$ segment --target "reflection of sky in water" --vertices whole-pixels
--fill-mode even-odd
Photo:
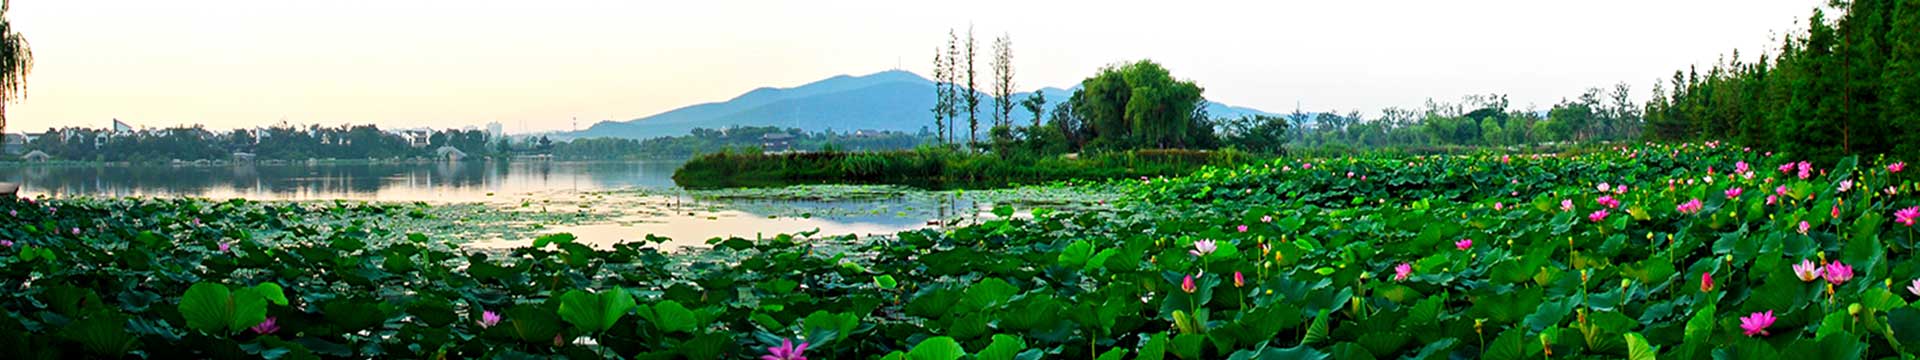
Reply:
[[[0,167],[0,182],[22,183],[25,195],[241,198],[260,200],[362,200],[375,201],[478,202],[513,208],[523,201],[552,201],[558,209],[579,203],[587,192],[618,189],[674,189],[671,176],[680,161],[651,161],[647,162],[484,162],[399,164],[202,166]],[[631,240],[643,240],[648,233],[675,239],[668,247],[700,245],[712,237],[757,238],[819,229],[819,235],[878,235],[925,227],[928,220],[976,214],[971,201],[927,197],[823,202],[766,200],[695,202],[684,196],[663,196],[632,193],[610,193],[607,201],[588,203],[589,211],[620,210],[610,221],[571,225],[552,224],[546,232],[571,232],[587,243],[602,245]],[[483,241],[475,246],[525,245],[531,239],[510,239],[516,241]]]
[[[609,222],[551,227],[547,233],[567,232],[574,235],[583,243],[600,246],[626,241],[643,241],[648,234],[673,239],[664,247],[704,246],[707,239],[734,237],[753,239],[818,230],[816,237],[844,235],[870,236],[875,235],[892,235],[898,232],[926,227],[928,220],[944,218],[957,213],[967,216],[974,213],[971,201],[946,198],[931,198],[831,201],[787,201],[781,200],[721,201],[726,207],[713,212],[682,206],[663,206],[677,198],[644,195],[615,202],[619,206],[633,208],[666,207],[672,211],[621,216]],[[507,241],[492,241],[473,244],[478,247],[508,247],[529,245],[532,239],[516,239]]]
[[[506,195],[552,190],[586,191],[619,188],[673,188],[671,176],[680,161],[622,162],[470,162],[455,163],[396,164],[206,166],[0,167],[0,181],[22,183],[25,195],[60,195],[243,198],[262,200],[325,200],[329,199],[450,202],[485,201],[488,192]]]

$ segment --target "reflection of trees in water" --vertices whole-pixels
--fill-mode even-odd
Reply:
[[[646,162],[607,162],[575,163],[570,165],[581,167],[573,172],[583,174],[598,187],[609,188],[642,187],[653,188],[671,188],[676,186],[671,179],[673,172],[684,162],[660,161],[648,161]]]
[[[188,195],[202,195],[222,181],[221,177],[212,173],[212,168],[134,167],[96,166],[92,167],[35,167],[0,170],[19,173],[18,178],[28,191],[52,194],[90,194],[120,196],[147,194]]]
[[[197,167],[151,166],[0,167],[0,181],[23,183],[27,192],[37,194],[127,196],[233,196],[267,198],[369,198],[389,190],[399,190],[403,193],[435,193],[450,196],[466,196],[458,193],[515,192],[560,189],[587,189],[641,187],[672,188],[671,174],[679,164],[675,162],[606,162],[596,163],[471,161],[423,164],[287,165],[260,165],[242,164],[231,166]]]

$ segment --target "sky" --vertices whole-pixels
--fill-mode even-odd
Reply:
[[[1627,82],[1642,100],[1653,82],[1690,65],[1708,66],[1737,48],[1747,59],[1778,46],[1780,36],[1798,31],[1822,0],[1398,1],[872,1],[358,0],[324,1],[260,0],[14,0],[8,18],[32,45],[36,62],[25,99],[8,106],[9,132],[69,126],[106,127],[114,117],[144,128],[197,124],[220,129],[289,124],[377,124],[385,128],[454,128],[500,122],[511,133],[581,129],[597,121],[633,119],[692,104],[722,101],[761,86],[790,87],[840,74],[865,74],[898,68],[926,75],[949,30],[973,28],[983,47],[1002,34],[1012,37],[1017,87],[1071,86],[1109,63],[1155,59],[1179,77],[1200,83],[1209,99],[1276,112],[1375,110],[1388,106],[1418,107],[1427,99],[1454,100],[1469,94],[1506,93],[1516,108],[1546,108],[1589,87]]]

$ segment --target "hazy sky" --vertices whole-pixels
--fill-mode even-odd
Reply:
[[[1822,0],[1398,1],[958,1],[543,1],[14,0],[10,20],[31,42],[37,62],[25,101],[8,107],[9,130],[39,131],[51,126],[105,127],[111,117],[150,127],[197,123],[216,128],[250,127],[287,121],[298,124],[378,123],[384,127],[459,127],[499,121],[511,132],[570,129],[573,116],[582,128],[602,119],[628,120],[695,103],[725,100],[758,86],[795,86],[837,74],[865,74],[899,67],[925,75],[949,28],[973,26],[982,40],[1007,32],[1013,36],[1017,82],[1022,89],[1071,85],[1108,63],[1149,57],[1203,86],[1211,100],[1281,112],[1301,104],[1311,112],[1419,105],[1427,98],[1451,100],[1467,94],[1506,93],[1517,107],[1546,107],[1585,88],[1626,81],[1641,99],[1652,82],[1690,64],[1708,64],[1737,47],[1747,57],[1777,46],[1778,35],[1796,30]]]

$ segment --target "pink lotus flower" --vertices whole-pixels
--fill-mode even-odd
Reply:
[[[1598,190],[1601,192],[1609,192],[1611,189],[1611,185],[1605,182],[1601,182],[1597,187],[1597,191]]]
[[[1840,285],[1851,279],[1854,275],[1853,269],[1848,265],[1837,261],[1825,266],[1825,272],[1823,276],[1827,281],[1835,285]]]
[[[1270,215],[1263,215],[1260,220],[1261,222],[1266,223],[1271,223],[1273,219]]]
[[[489,328],[498,324],[503,318],[497,313],[491,310],[487,310],[482,313],[481,319],[477,323],[483,328]]]
[[[1765,201],[1765,205],[1775,205],[1777,202],[1777,196],[1775,195],[1768,195]]]
[[[1243,233],[1247,232],[1248,230],[1248,226],[1246,225],[1239,225],[1237,228],[1238,232]]]
[[[1842,180],[1838,185],[1838,192],[1844,192],[1848,191],[1852,188],[1854,184],[1852,180]]]
[[[1840,209],[1839,209],[1837,204],[1830,209],[1832,209],[1830,215],[1830,217],[1837,218],[1839,218],[1841,214]]]
[[[1619,201],[1610,195],[1605,195],[1595,199],[1597,203],[1611,209],[1616,208],[1620,205]]]
[[[1593,222],[1600,222],[1604,220],[1609,214],[1606,209],[1602,209],[1592,213],[1588,216],[1589,220]]]
[[[1730,188],[1725,191],[1725,196],[1729,199],[1737,198],[1743,192],[1743,188],[1733,187],[1735,188]]]
[[[1395,275],[1394,277],[1395,281],[1405,281],[1410,275],[1412,270],[1410,264],[1405,262],[1403,262],[1395,266]]]
[[[1502,202],[1496,202],[1495,206],[1494,204],[1494,208],[1497,212],[1498,211],[1502,210],[1504,206]]]
[[[250,328],[254,332],[261,335],[270,334],[276,332],[280,329],[277,325],[275,317],[267,317],[264,321]]]
[[[1818,280],[1824,271],[1821,267],[1810,260],[1804,260],[1800,263],[1792,266],[1792,270],[1797,277],[1804,282],[1809,282]]]
[[[1737,161],[1735,165],[1736,165],[1735,172],[1738,173],[1747,173],[1750,169],[1749,164],[1743,161]]]
[[[1467,238],[1455,242],[1454,244],[1458,250],[1467,250],[1472,247],[1473,243],[1473,239]]]
[[[1762,336],[1769,335],[1766,328],[1773,324],[1776,320],[1772,310],[1764,312],[1757,312],[1745,317],[1741,317],[1741,326],[1744,331],[1745,335],[1751,337],[1757,334]]]
[[[1561,201],[1561,209],[1564,211],[1574,211],[1574,206],[1572,199],[1566,199]]]
[[[1628,186],[1623,184],[1624,185],[1621,185],[1615,186],[1614,191],[1615,194],[1623,194],[1627,192]]]
[[[1193,293],[1197,291],[1197,286],[1192,275],[1186,275],[1181,284],[1181,290],[1189,294]]]
[[[1797,229],[1800,234],[1805,235],[1809,232],[1810,228],[1810,224],[1806,221],[1801,221],[1798,225],[1798,229]]]
[[[768,355],[764,355],[759,359],[764,360],[808,360],[804,355],[804,352],[810,344],[805,341],[795,346],[790,339],[784,339],[781,346],[767,347]]]
[[[1214,240],[1199,240],[1194,243],[1194,249],[1189,251],[1191,255],[1198,257],[1203,257],[1217,251],[1217,246]]]
[[[1907,165],[1903,162],[1898,162],[1891,164],[1887,165],[1887,169],[1889,172],[1896,173],[1902,172]]]
[[[1243,287],[1245,283],[1245,279],[1242,273],[1236,270],[1233,275],[1233,281],[1235,287]]]
[[[14,241],[10,240],[0,240],[0,247],[3,247],[10,248],[14,246]]]
[[[1681,213],[1686,214],[1696,214],[1702,210],[1703,206],[1702,202],[1698,199],[1690,199],[1688,202],[1677,205],[1676,210]]]
[[[74,226],[71,230],[72,235],[78,236],[81,233],[79,228]]]
[[[1797,164],[1798,172],[1798,177],[1801,179],[1808,179],[1811,175],[1811,166],[1809,162],[1805,161],[1802,161]]]
[[[1703,272],[1701,276],[1700,287],[1702,292],[1709,292],[1713,290],[1714,284],[1711,272]]]
[[[1908,291],[1916,295],[1920,295],[1920,279],[1915,279],[1907,288]]]
[[[1780,185],[1782,186],[1778,186],[1775,190],[1776,195],[1785,196],[1787,195],[1788,189],[1785,185]]]
[[[224,253],[229,252],[232,243],[226,242],[222,242],[218,244],[217,249],[219,252]]]
[[[1920,206],[1916,206],[1898,210],[1894,213],[1896,222],[1910,227],[1915,225],[1916,218],[1920,218]]]
[[[1790,173],[1794,170],[1795,164],[1790,162],[1781,165],[1778,169],[1780,173]]]

